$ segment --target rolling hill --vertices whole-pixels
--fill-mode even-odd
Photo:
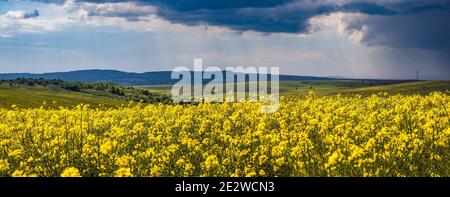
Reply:
[[[110,97],[93,95],[88,93],[67,91],[62,89],[54,89],[43,87],[27,87],[29,86],[13,87],[2,84],[0,87],[0,107],[5,108],[9,108],[14,105],[20,108],[37,108],[41,106],[45,107],[54,108],[58,108],[59,106],[68,107],[73,107],[80,104],[88,104],[94,107],[99,107],[100,105],[106,107],[111,107],[123,104],[128,104],[125,100],[118,99]]]
[[[159,72],[135,73],[118,71],[114,70],[81,70],[77,71],[61,72],[46,73],[40,74],[22,73],[18,73],[0,74],[0,79],[32,78],[55,79],[60,79],[65,81],[74,82],[78,81],[83,82],[111,82],[120,84],[125,85],[149,85],[166,84],[175,83],[170,78],[170,72],[163,71]]]
[[[139,101],[143,99],[149,102],[155,101],[159,103],[158,98],[168,98],[173,84],[179,80],[170,80],[171,72],[169,71],[138,73],[124,72],[113,70],[79,70],[81,71],[62,72],[38,74],[23,73],[9,74],[0,74],[0,107],[10,107],[14,105],[22,108],[39,107],[45,102],[48,107],[55,107],[62,106],[71,107],[82,103],[97,106],[101,105],[108,107],[124,104],[131,100],[135,101]],[[450,89],[450,81],[418,81],[384,80],[344,79],[338,79],[318,77],[280,75],[280,95],[287,96],[302,97],[312,90],[321,96],[327,96],[339,94],[344,96],[357,94],[364,95],[369,95],[380,92],[387,92],[391,94],[428,94],[434,91],[448,92]],[[34,83],[47,82],[51,83],[58,82],[55,84],[48,85],[36,84],[28,84],[30,77]]]
[[[279,84],[279,91],[280,95],[290,97],[302,97],[307,95],[309,91],[314,91],[320,96],[331,96],[339,94],[343,96],[349,96],[358,94],[363,96],[367,96],[381,92],[386,92],[390,94],[403,94],[408,95],[417,94],[426,95],[435,91],[446,92],[450,91],[450,81],[394,81],[396,82],[388,81],[375,81],[355,80],[316,80],[312,81],[281,81]],[[172,87],[171,85],[153,85],[151,86],[140,86],[137,88],[145,89],[155,93],[164,94],[169,95]]]
[[[116,106],[120,104],[125,104],[130,101],[148,103],[171,103],[170,97],[164,95],[153,93],[149,91],[132,87],[127,87],[112,83],[100,83],[78,82],[67,82],[60,80],[41,79],[25,78],[7,80],[0,80],[0,107],[10,107],[14,105],[21,108],[39,107],[44,105],[45,107],[58,108],[59,106],[68,107],[72,107],[81,104],[89,104],[94,107],[99,107],[99,105],[106,107]]]
[[[158,85],[162,85],[173,84],[179,80],[171,80],[171,71],[165,71],[147,72],[141,73],[125,72],[114,70],[80,70],[78,71],[61,72],[45,73],[41,74],[23,73],[12,73],[0,74],[0,79],[32,78],[55,79],[60,79],[65,81],[74,82],[78,81],[85,82],[109,82],[116,83],[128,86]],[[306,76],[302,76],[280,75],[279,77],[281,81],[315,80],[329,80],[333,78],[320,77]],[[226,73],[225,71],[222,72]]]
[[[426,95],[437,91],[442,92],[446,92],[450,91],[450,81],[409,81],[398,83],[374,84],[362,84],[356,80],[333,80],[329,81],[315,81],[306,83],[299,81],[286,81],[280,82],[280,94],[286,96],[305,96],[310,91],[314,91],[320,96],[331,96],[339,94],[343,96],[359,95],[368,96],[382,92],[386,92],[392,95],[396,94],[411,95],[415,94]]]

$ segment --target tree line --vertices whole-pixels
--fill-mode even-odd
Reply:
[[[0,83],[4,84],[8,84],[11,86],[30,86],[55,87],[63,89],[68,91],[79,92],[86,92],[91,94],[95,94],[103,96],[116,97],[125,99],[129,101],[132,101],[148,103],[168,103],[173,102],[169,96],[161,94],[151,92],[148,90],[131,87],[108,82],[109,83],[87,82],[70,82],[57,79],[31,78],[17,78],[15,79],[4,79],[0,80]]]

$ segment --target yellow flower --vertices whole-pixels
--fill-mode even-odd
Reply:
[[[100,152],[104,154],[107,154],[112,151],[113,147],[113,143],[109,140],[107,141],[100,146]]]
[[[12,173],[12,177],[26,177],[26,174],[21,170],[16,170]]]
[[[328,167],[336,165],[338,161],[340,156],[339,152],[335,151],[336,152],[333,152],[331,156],[328,158],[328,162],[325,165],[325,167]]]
[[[66,168],[61,174],[61,177],[79,177],[81,176],[78,169],[74,167],[70,167]]]
[[[121,167],[125,167],[132,166],[136,163],[136,161],[133,157],[128,155],[123,155],[125,156],[118,157],[116,160],[116,165],[117,165]]]
[[[260,176],[266,176],[266,172],[264,170],[260,170],[259,173]]]
[[[315,119],[311,119],[310,121],[309,119],[309,124],[312,125],[317,125],[319,122],[319,120]]]
[[[281,158],[279,158],[275,160],[275,165],[280,167],[281,166],[285,164],[285,158],[283,157]]]
[[[207,157],[204,163],[207,170],[208,168],[208,170],[215,167],[219,165],[219,162],[216,156],[215,155],[211,155]]]
[[[120,168],[114,172],[114,176],[117,177],[131,177],[133,176],[131,172],[131,169],[129,168]]]
[[[260,108],[264,103],[246,101],[241,103],[201,103],[197,105],[153,104],[140,105],[136,103],[115,107],[90,108],[87,104],[71,108],[48,109],[42,108],[31,109],[11,108],[0,108],[0,176],[81,176],[81,171],[84,176],[290,176],[449,176],[448,164],[450,141],[450,92],[438,92],[427,95],[415,95],[387,94],[322,96],[312,92],[304,98],[281,98],[278,111],[270,114],[261,113]],[[81,164],[78,169],[73,167],[65,168],[69,164]]]
[[[9,165],[8,160],[4,159],[0,159],[0,172],[4,172],[8,170],[9,170]]]

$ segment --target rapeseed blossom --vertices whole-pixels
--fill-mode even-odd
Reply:
[[[80,177],[80,174],[77,168],[73,167],[69,167],[67,168],[61,173],[61,177]]]
[[[202,103],[195,105],[152,104],[103,109],[93,109],[86,105],[81,105],[75,108],[45,109],[0,108],[0,176],[206,176],[450,176],[450,96],[446,93],[437,92],[425,96],[417,95],[402,95],[376,94],[367,97],[357,96],[343,96],[320,97],[312,92],[305,98],[281,98],[278,112],[268,114],[260,112],[263,103]]]

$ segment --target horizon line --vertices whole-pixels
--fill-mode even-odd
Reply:
[[[289,74],[285,74],[279,73],[280,76],[303,77],[326,78],[337,80],[343,80],[347,79],[358,80],[404,80],[425,81],[436,81],[443,80],[445,81],[450,80],[450,78],[444,79],[429,79],[432,78],[444,78],[444,76],[428,76],[426,75],[421,77],[417,80],[416,76],[414,76],[403,78],[402,77],[396,78],[382,78],[366,77],[360,76],[362,77],[339,76],[321,75],[303,75]],[[134,74],[156,73],[161,72],[173,72],[169,70],[163,70],[145,71],[141,72],[133,71],[126,71],[117,69],[95,68],[92,69],[81,69],[77,70],[57,71],[51,71],[38,73],[34,72],[0,72],[0,75],[26,74],[37,75],[51,74],[60,73],[65,73],[85,71],[110,71]],[[222,71],[226,71],[226,69],[222,69]]]

